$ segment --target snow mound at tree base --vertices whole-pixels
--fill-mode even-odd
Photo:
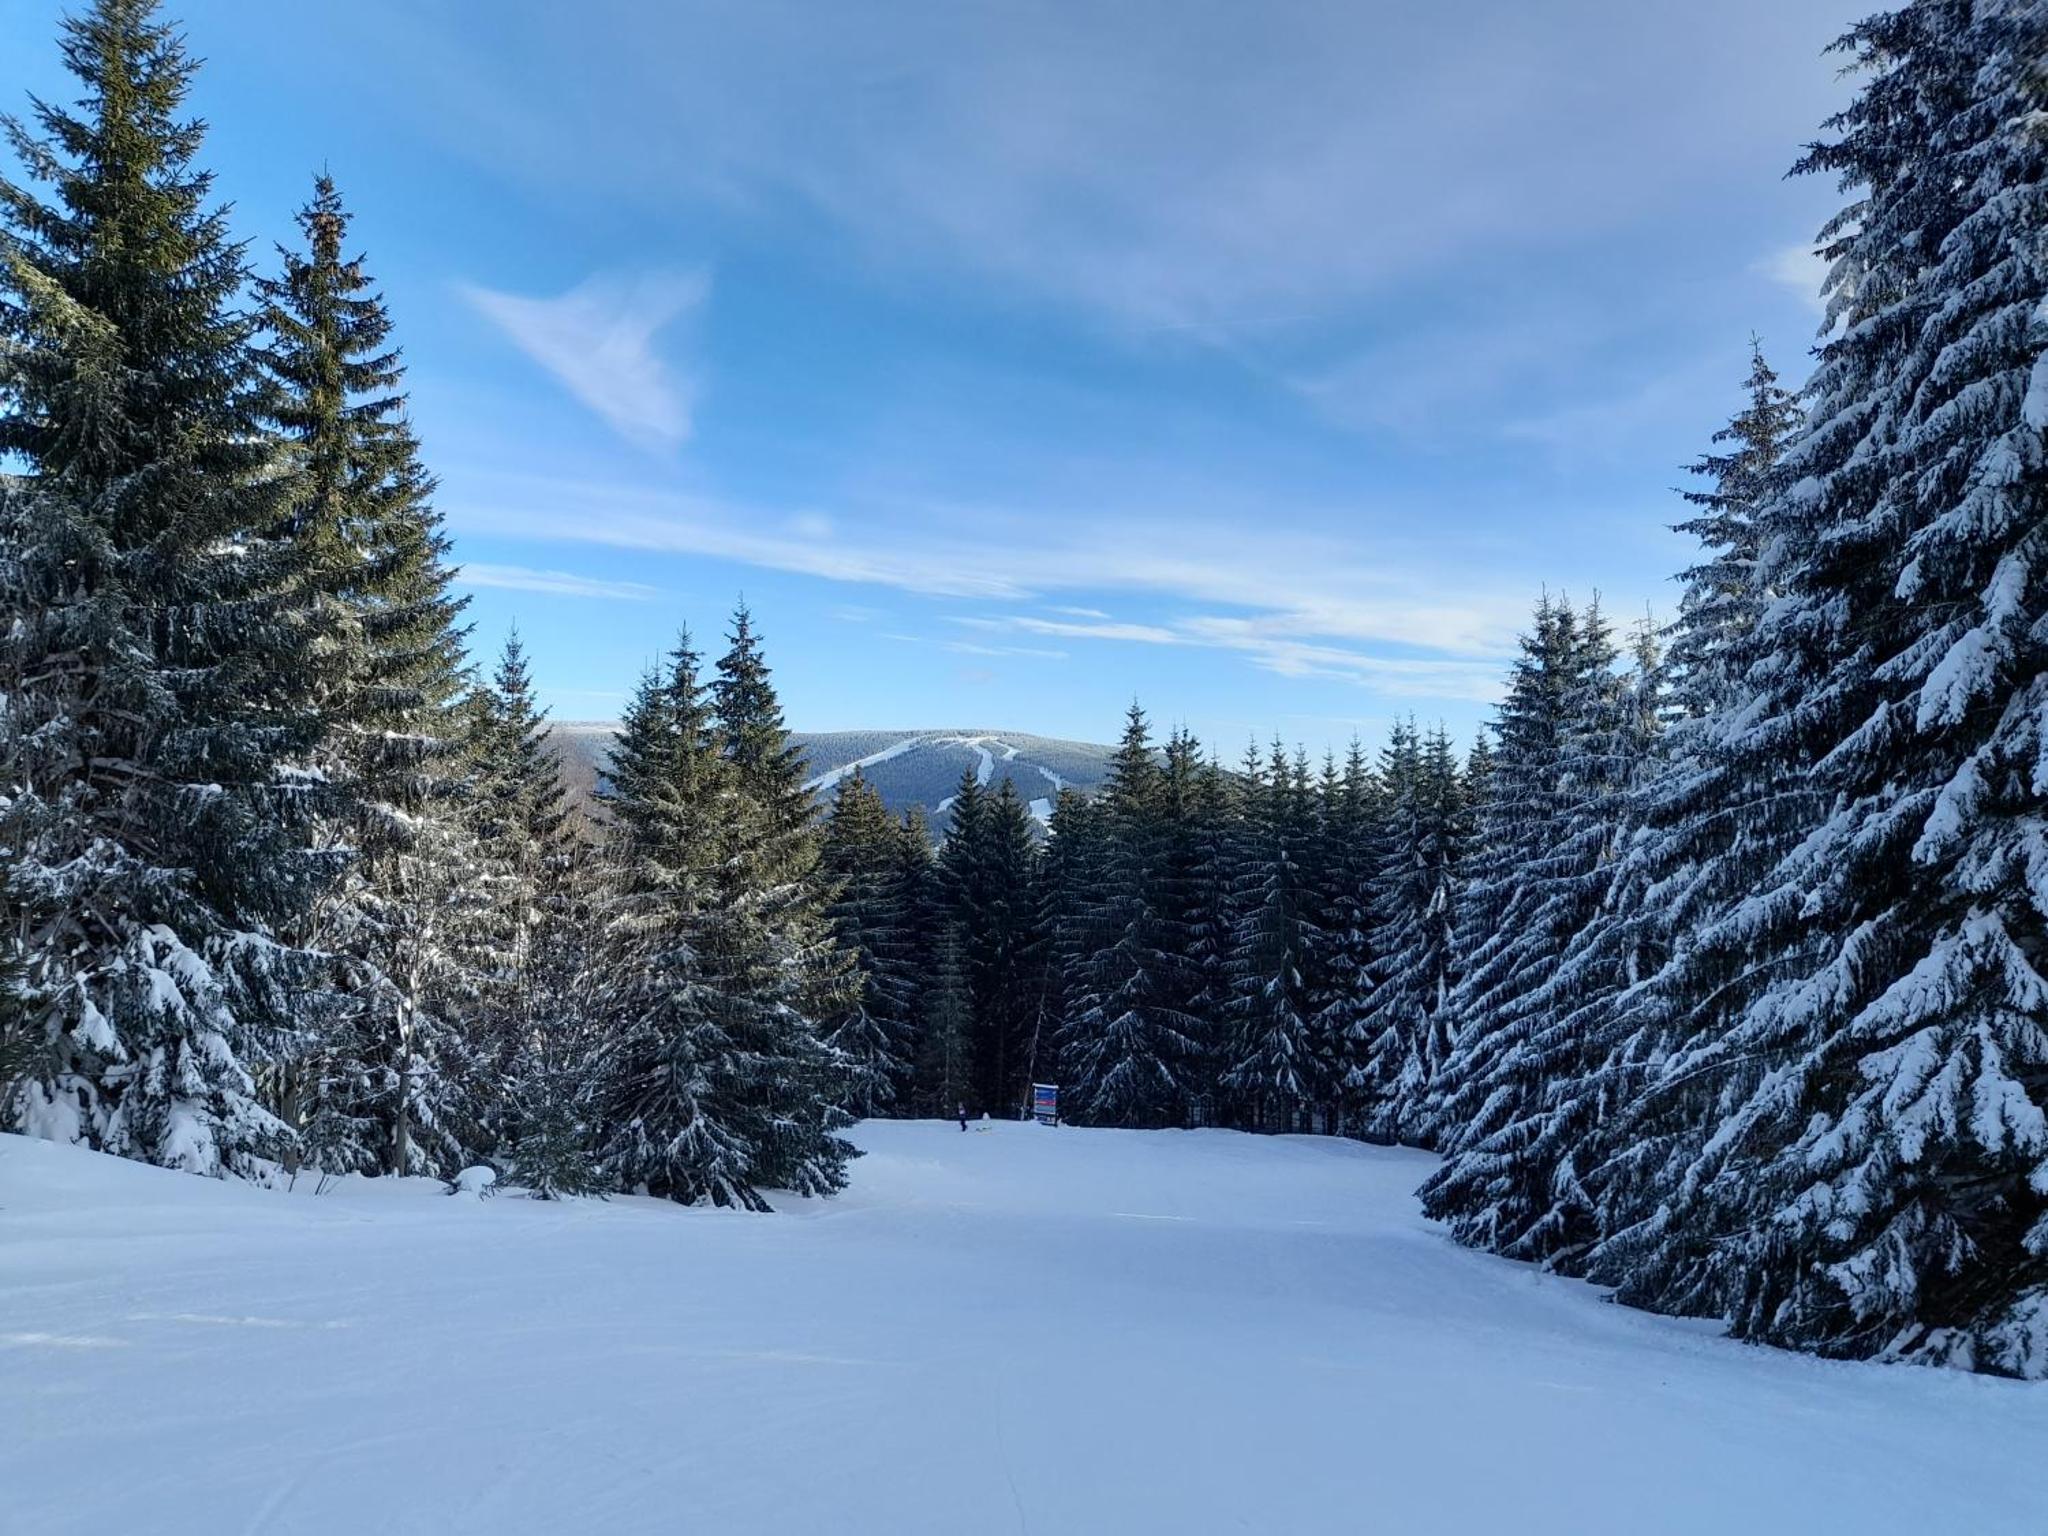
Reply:
[[[778,1216],[682,1209],[653,1200],[448,1200],[439,1180],[347,1181],[321,1197],[213,1182],[12,1136],[0,1141],[0,1530],[66,1532],[554,1532],[1338,1532],[2039,1532],[2036,1461],[2048,1437],[2048,1389],[1955,1373],[1824,1362],[1732,1344],[1712,1329],[1607,1306],[1593,1289],[1459,1249],[1415,1211],[1428,1157],[1332,1140],[918,1122],[863,1124],[852,1190],[832,1202],[777,1198]]]

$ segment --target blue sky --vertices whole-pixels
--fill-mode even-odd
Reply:
[[[1553,1],[1038,4],[364,0],[172,0],[204,68],[195,105],[214,125],[206,157],[262,261],[322,165],[337,178],[408,351],[414,408],[471,595],[477,645],[491,651],[516,619],[560,717],[612,717],[640,669],[685,620],[712,646],[738,593],[755,609],[794,726],[988,726],[1103,740],[1132,696],[1234,753],[1250,732],[1322,747],[1411,711],[1467,735],[1485,713],[1521,620],[1544,587],[1668,616],[1680,470],[1734,405],[1752,330],[1789,377],[1803,376],[1819,316],[1809,237],[1837,203],[1834,187],[1782,174],[1848,89],[1820,49],[1864,8],[1863,0]],[[0,0],[0,88],[63,94],[48,0]]]

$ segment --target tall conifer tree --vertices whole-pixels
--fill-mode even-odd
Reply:
[[[612,757],[606,801],[610,890],[600,909],[599,998],[607,1039],[599,1070],[600,1164],[617,1188],[645,1190],[677,1200],[766,1210],[763,1187],[820,1195],[842,1188],[851,1147],[840,1138],[843,1065],[799,1006],[808,980],[775,929],[788,907],[764,898],[764,849],[772,842],[714,717],[697,656],[684,636],[664,668],[645,679],[626,716]]]
[[[1356,1130],[1366,1123],[1372,1096],[1366,1092],[1374,1038],[1370,1017],[1374,975],[1372,885],[1385,831],[1380,790],[1366,764],[1363,745],[1354,736],[1340,770],[1327,759],[1320,791],[1321,823],[1319,917],[1323,950],[1317,970],[1318,1003],[1314,1031],[1323,1059],[1324,1088],[1340,1126]]]
[[[1580,614],[1563,601],[1547,599],[1540,605],[1494,731],[1498,742],[1487,799],[1482,808],[1485,862],[1465,898],[1476,923],[1466,969],[1451,1000],[1452,1047],[1434,1091],[1433,1127],[1452,1157],[1424,1188],[1425,1210],[1451,1222],[1455,1234],[1482,1247],[1512,1244],[1537,1193],[1515,1158],[1518,1126],[1545,1091],[1546,1079],[1530,1043],[1545,1025],[1545,989],[1568,942],[1598,911],[1616,834],[1619,710],[1612,641],[1596,606]]]
[[[758,1181],[807,1194],[831,1193],[843,1185],[852,1147],[835,1133],[846,1125],[847,1063],[823,1038],[854,996],[859,983],[849,956],[838,947],[826,909],[831,891],[823,871],[817,805],[805,783],[802,754],[788,739],[779,699],[748,610],[741,604],[708,694],[715,741],[729,772],[734,797],[725,830],[730,842],[715,883],[715,918],[704,951],[714,971],[713,1006],[750,1120]]]
[[[1193,1021],[1182,1005],[1182,942],[1170,909],[1168,795],[1186,799],[1191,761],[1186,749],[1175,751],[1171,788],[1155,756],[1144,711],[1134,702],[1102,796],[1106,835],[1104,877],[1095,895],[1100,907],[1087,921],[1099,944],[1079,961],[1062,1050],[1075,1117],[1105,1124],[1151,1126],[1179,1123],[1193,1088],[1188,1069],[1197,1050]]]
[[[2023,1375],[2048,1375],[2048,987],[2036,960],[2044,950],[2043,721],[2048,715],[2043,644],[2048,408],[2048,266],[2039,232],[2048,216],[2048,140],[2039,132],[2048,13],[2027,0],[1919,0],[1854,27],[1842,45],[1866,74],[1863,90],[1801,167],[1841,178],[1855,200],[1823,233],[1834,319],[1810,389],[1809,418],[1761,515],[1766,580],[1781,594],[1758,621],[1751,704],[1718,733],[1738,777],[1773,784],[1788,772],[1812,790],[1776,808],[1786,851],[1756,889],[1716,919],[1728,946],[1763,984],[1733,1029],[1673,1059],[1668,1072],[1715,1078],[1714,1126],[1668,1199],[1678,1215],[1652,1261],[1665,1270],[1671,1248],[1741,1335],[1835,1353],[1940,1359]]]
[[[1320,937],[1318,905],[1310,861],[1316,821],[1305,763],[1291,762],[1277,739],[1261,774],[1254,753],[1246,757],[1247,804],[1231,895],[1230,1020],[1233,1036],[1232,1058],[1222,1081],[1238,1098],[1248,1123],[1262,1130],[1301,1129],[1325,1090],[1322,1059],[1315,1050],[1310,969]]]
[[[919,894],[905,879],[903,832],[890,818],[875,787],[857,770],[840,781],[824,839],[822,869],[835,894],[829,911],[839,946],[852,959],[856,981],[839,1016],[829,1021],[831,1043],[849,1062],[848,1109],[862,1117],[887,1112],[906,1086],[914,1054],[916,993],[910,903]]]
[[[523,646],[516,631],[509,635],[494,673],[479,700],[483,718],[471,817],[482,910],[478,948],[483,964],[474,1050],[484,1077],[479,1092],[488,1145],[526,1148],[527,1171],[553,1188],[575,1182],[589,1150],[577,1142],[585,1117],[581,1099],[593,1047],[585,1001],[585,924],[590,898],[585,841],[573,823],[557,760],[547,745],[547,717],[536,700]]]
[[[301,557],[258,415],[249,322],[235,308],[245,269],[197,160],[204,127],[182,113],[195,65],[149,0],[98,0],[63,26],[62,58],[83,89],[77,110],[37,103],[33,128],[9,118],[6,133],[30,181],[0,181],[0,328],[0,452],[23,466],[0,490],[0,680],[19,772],[0,837],[15,852],[37,1065],[3,1108],[7,1125],[201,1173],[239,1170],[284,1146],[289,1130],[260,1105],[251,1074],[279,1056],[295,1000],[312,981],[307,956],[280,942],[314,895],[323,872],[302,850],[299,764],[320,728],[303,685],[312,661],[286,601]]]
[[[332,180],[322,175],[298,219],[306,248],[281,250],[282,276],[259,284],[266,332],[267,409],[288,452],[289,534],[303,554],[293,600],[319,659],[309,678],[326,729],[315,761],[327,791],[316,841],[345,864],[318,913],[312,939],[338,956],[349,1006],[313,1020],[315,1037],[295,1104],[316,1158],[331,1170],[454,1171],[477,1133],[467,1021],[479,1008],[483,908],[470,826],[475,754],[489,725],[470,705],[448,543],[430,501],[434,487],[405,414],[403,375],[387,311],[359,259],[347,253],[348,218]]]
[[[951,803],[952,823],[939,859],[938,896],[945,919],[956,926],[970,998],[973,1059],[973,1104],[982,1111],[1010,1117],[1022,1106],[1031,1039],[1038,1022],[1043,962],[1036,882],[1037,849],[1031,819],[1011,780],[1005,778],[993,795],[985,791],[970,768]]]

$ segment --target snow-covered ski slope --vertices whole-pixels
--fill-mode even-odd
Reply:
[[[827,804],[846,778],[859,767],[894,816],[915,807],[924,812],[940,836],[964,770],[971,771],[982,786],[993,790],[1010,781],[1041,827],[1049,820],[1057,792],[1069,786],[1084,792],[1098,788],[1108,774],[1114,747],[1013,732],[949,728],[914,731],[865,730],[791,734],[789,740],[806,761],[806,787]],[[612,722],[555,722],[547,736],[572,795],[585,798],[595,792],[618,728]]]
[[[1339,1141],[919,1123],[864,1125],[851,1193],[763,1218],[624,1200],[567,1204],[441,1196],[433,1183],[350,1184],[318,1198],[219,1184],[14,1137],[0,1143],[0,1532],[833,1533],[1628,1533],[2041,1533],[2048,1525],[2038,1470],[2048,1438],[2048,1389],[1936,1371],[1830,1363],[1753,1349],[1604,1303],[1591,1289],[1458,1249],[1419,1216],[1410,1194],[1428,1159]]]

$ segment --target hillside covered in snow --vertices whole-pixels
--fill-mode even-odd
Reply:
[[[1332,1139],[889,1121],[862,1125],[851,1190],[831,1202],[780,1200],[776,1218],[627,1198],[556,1203],[444,1195],[437,1180],[349,1180],[323,1196],[211,1181],[19,1137],[0,1137],[0,1526],[21,1533],[567,1532],[1145,1533],[1612,1533],[2039,1533],[2048,1395],[2019,1383],[1949,1372],[1821,1361],[1727,1342],[1710,1329],[1606,1305],[1593,1288],[1460,1248],[1418,1214],[1411,1192],[1432,1158]]]
[[[965,771],[973,771],[981,784],[992,789],[1009,780],[1040,826],[1046,823],[1061,787],[1091,792],[1106,779],[1113,747],[1017,732],[946,728],[921,730],[868,730],[789,734],[804,756],[810,788],[827,802],[836,786],[857,767],[875,785],[887,809],[899,816],[914,807],[924,812],[936,835],[943,835],[951,800]],[[550,728],[549,741],[563,767],[565,781],[580,795],[588,795],[598,783],[618,728],[614,722],[560,722]]]

